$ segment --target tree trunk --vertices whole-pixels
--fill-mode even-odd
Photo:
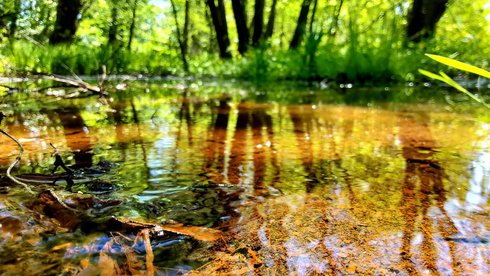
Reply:
[[[184,25],[183,36],[183,41],[184,51],[187,55],[189,44],[189,35],[190,15],[190,0],[186,0],[185,3]]]
[[[261,40],[264,26],[264,9],[265,1],[263,0],[256,0],[254,8],[255,12],[254,17],[254,27],[252,41],[253,46],[258,46]]]
[[[129,36],[127,46],[127,47],[128,52],[131,48],[132,43],[134,35],[135,26],[136,20],[136,14],[137,10],[138,0],[134,0],[132,7],[132,13],[131,22],[129,30]]]
[[[232,0],[232,6],[234,14],[238,37],[239,41],[238,42],[238,50],[241,55],[243,55],[246,53],[248,46],[250,37],[249,32],[247,25],[247,18],[245,9],[246,5],[246,0]]]
[[[118,19],[118,11],[117,4],[113,2],[113,6],[111,10],[111,20],[109,29],[108,34],[108,44],[114,46],[116,49],[118,45],[118,41],[117,36],[119,24]]]
[[[76,32],[78,27],[78,17],[80,13],[82,6],[81,0],[59,0],[58,2],[56,19],[54,29],[49,38],[50,44],[68,43],[73,41]]]
[[[330,25],[327,33],[329,37],[329,39],[334,38],[336,35],[338,27],[338,23],[341,11],[344,1],[342,0],[340,0],[333,16],[333,19]]]
[[[209,33],[210,35],[208,37],[208,47],[207,51],[210,52],[211,52],[215,49],[216,45],[215,45],[216,40],[212,36],[214,28],[214,25],[210,15],[209,9],[206,9],[205,7],[205,17],[207,25],[209,28]]]
[[[217,7],[214,0],[205,0],[209,8],[211,15],[216,34],[220,55],[221,58],[231,58],[231,55],[229,51],[230,42],[229,40],[226,19],[225,8],[223,0],[218,0],[218,5]]]
[[[275,18],[276,14],[276,10],[277,0],[273,0],[271,7],[271,9],[269,15],[268,24],[267,22],[266,30],[264,35],[264,39],[268,39],[272,36],[274,28]]]
[[[418,42],[425,39],[432,37],[434,34],[436,25],[444,13],[447,7],[448,0],[414,0],[411,9],[408,14],[407,35],[408,40],[414,42]]]
[[[176,34],[179,45],[180,50],[181,52],[181,56],[184,69],[185,73],[189,71],[187,59],[187,38],[182,37],[178,21],[177,11],[174,0],[170,0],[173,15],[175,24],[176,26]],[[186,0],[186,6],[185,11],[186,13],[185,18],[186,22],[184,23],[184,33],[186,32],[185,28],[189,28],[185,26],[186,25],[188,25],[188,21],[187,23],[188,18],[189,4],[189,0]],[[184,36],[186,35],[188,34],[184,34]]]
[[[315,19],[316,12],[317,8],[318,0],[314,0],[314,2],[311,18],[310,20],[309,31],[311,34],[313,31],[313,27]]]
[[[300,11],[300,15],[299,15],[296,28],[292,39],[290,45],[290,49],[295,49],[299,46],[301,42],[305,32],[308,15],[311,2],[311,0],[303,0],[302,6]]]
[[[21,11],[21,1],[19,0],[15,0],[14,5],[14,11],[11,17],[10,23],[10,27],[8,31],[8,34],[9,38],[13,38],[16,32],[17,28],[17,20]]]

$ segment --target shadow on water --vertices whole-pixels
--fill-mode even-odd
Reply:
[[[67,163],[74,168],[93,168],[103,159],[118,165],[97,177],[97,181],[115,188],[100,194],[80,183],[75,190],[101,200],[111,200],[112,205],[88,209],[100,220],[113,216],[152,223],[221,229],[221,241],[212,243],[182,233],[161,237],[151,237],[156,271],[176,274],[194,268],[201,274],[239,274],[248,272],[307,275],[346,272],[364,274],[490,274],[488,197],[490,168],[488,160],[488,124],[453,110],[442,101],[429,104],[412,103],[406,91],[374,92],[365,99],[352,91],[341,93],[307,90],[281,90],[273,92],[232,90],[225,94],[220,89],[196,88],[170,89],[153,86],[149,93],[134,95],[129,91],[119,93],[106,104],[91,98],[54,101],[50,98],[40,97],[35,101],[14,98],[12,106],[2,106],[8,115],[2,127],[21,141],[26,150],[21,165],[15,172],[49,174],[52,167],[52,143],[56,146]],[[90,267],[101,267],[106,256],[111,256],[115,267],[129,267],[148,253],[143,237],[80,227],[73,232],[52,223],[57,217],[24,210],[33,201],[13,183],[3,180],[0,198],[0,217],[4,241],[0,243],[0,270],[4,271],[35,264],[29,273],[86,271]],[[17,150],[14,143],[2,137],[0,163],[5,169],[15,156]],[[50,188],[69,202],[72,195],[57,184],[33,186],[36,193]],[[27,252],[36,252],[47,258],[34,258]],[[134,245],[127,247],[128,239],[134,239]],[[16,108],[25,101],[21,112]],[[149,267],[138,265],[141,272]]]

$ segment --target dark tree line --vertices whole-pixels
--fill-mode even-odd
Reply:
[[[264,8],[266,4],[266,0],[255,0],[254,7],[254,14],[251,26],[251,31],[249,28],[247,12],[247,0],[232,0],[231,2],[235,20],[238,37],[238,50],[241,55],[245,54],[251,45],[256,48],[263,40],[267,40],[272,36],[274,29],[274,24],[276,13],[277,0],[272,0],[266,28],[264,29]],[[434,34],[436,25],[444,13],[448,4],[448,0],[413,0],[410,10],[407,16],[407,29],[406,36],[408,41],[417,42],[432,37]],[[226,58],[232,57],[229,51],[230,43],[228,33],[226,18],[226,13],[223,0],[206,0],[207,5],[211,14],[221,57]],[[296,49],[300,46],[307,31],[308,21],[309,19],[309,32],[312,32],[317,8],[318,0],[303,0],[296,24],[295,30],[289,45],[290,49]],[[338,12],[333,21],[337,22],[340,11],[343,1],[341,1]],[[331,35],[334,27],[333,24],[327,33]]]

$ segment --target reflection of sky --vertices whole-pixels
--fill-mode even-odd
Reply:
[[[485,148],[477,157],[472,163],[472,176],[470,181],[470,185],[468,193],[466,194],[465,203],[464,209],[468,211],[481,211],[482,208],[484,208],[488,200],[488,194],[490,190],[490,178],[488,177],[490,173],[490,155]]]

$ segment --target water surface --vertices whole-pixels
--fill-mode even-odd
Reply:
[[[221,230],[223,237],[219,242],[210,243],[184,235],[177,235],[151,240],[156,272],[176,274],[195,268],[197,274],[250,272],[305,275],[342,272],[365,274],[490,274],[490,234],[489,199],[490,185],[489,118],[486,112],[458,95],[440,91],[409,88],[395,89],[353,89],[342,91],[284,87],[253,88],[229,86],[130,83],[128,90],[114,92],[106,99],[91,97],[69,99],[20,93],[3,97],[2,111],[7,115],[1,128],[20,140],[25,150],[20,166],[14,169],[13,174],[38,173],[49,174],[54,164],[52,142],[67,164],[77,167],[89,167],[105,159],[118,166],[99,178],[109,189],[92,184],[75,185],[73,193],[96,196],[100,200],[118,200],[122,203],[102,208],[93,207],[90,212],[100,217],[112,216],[162,224],[177,223]],[[21,271],[31,274],[51,272],[73,274],[100,269],[110,259],[119,272],[127,271],[133,257],[143,259],[147,250],[137,238],[129,247],[113,232],[59,227],[49,218],[27,208],[35,196],[26,193],[21,186],[3,180],[0,197],[0,217],[4,239],[0,244],[0,270],[8,274]],[[4,136],[0,140],[0,165],[4,171],[17,155],[18,147]],[[62,198],[71,196],[61,182],[54,185],[40,185],[31,187],[37,193],[50,188]]]

